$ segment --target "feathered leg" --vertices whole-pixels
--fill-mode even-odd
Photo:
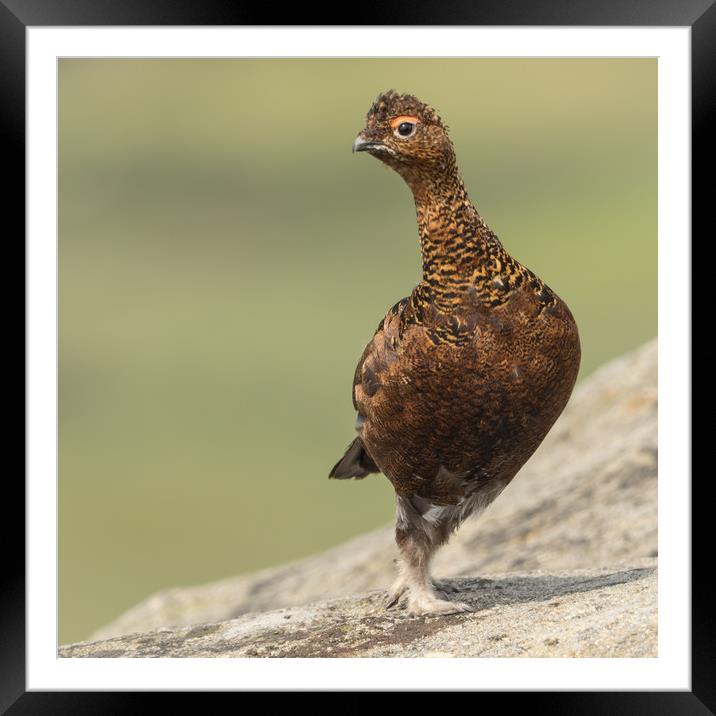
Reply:
[[[472,610],[468,604],[441,599],[436,592],[429,575],[430,560],[439,546],[448,540],[450,531],[423,517],[409,500],[398,496],[397,502],[396,541],[401,555],[400,574],[390,590],[386,602],[387,607],[397,604],[404,595],[407,600],[407,611],[412,614],[446,614]]]

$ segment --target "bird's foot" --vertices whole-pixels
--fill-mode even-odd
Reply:
[[[439,583],[437,593],[429,587],[419,588],[411,584],[409,580],[401,575],[394,583],[389,590],[384,603],[386,609],[394,608],[405,601],[408,613],[412,615],[441,614],[447,614],[472,611],[473,609],[469,604],[457,601],[450,601],[446,596],[446,592],[453,593],[459,591],[455,586]]]
[[[405,594],[408,590],[408,581],[401,575],[393,584],[390,588],[384,602],[385,608],[389,609],[398,605]]]
[[[473,607],[465,602],[451,601],[427,594],[420,594],[416,595],[410,594],[408,598],[407,610],[410,615],[442,615],[473,611]]]

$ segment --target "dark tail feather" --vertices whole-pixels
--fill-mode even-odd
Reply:
[[[379,469],[367,452],[360,438],[356,438],[349,446],[340,461],[334,466],[329,475],[329,478],[342,479],[356,478],[361,479],[372,473],[379,473]]]

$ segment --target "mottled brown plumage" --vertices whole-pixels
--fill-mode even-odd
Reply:
[[[576,379],[580,360],[580,345],[575,321],[565,303],[531,271],[509,255],[470,202],[456,165],[455,154],[445,125],[434,110],[411,95],[399,95],[392,91],[379,96],[368,112],[366,126],[354,143],[354,151],[367,151],[398,172],[412,190],[415,200],[423,264],[423,279],[411,294],[388,311],[362,355],[354,376],[353,401],[358,414],[357,437],[329,475],[336,478],[361,477],[380,471],[393,483],[397,497],[396,539],[402,555],[402,573],[388,596],[391,605],[405,595],[412,613],[444,613],[468,608],[463,604],[440,599],[428,577],[429,558],[469,514],[483,510],[503,490],[542,441],[567,402]]]

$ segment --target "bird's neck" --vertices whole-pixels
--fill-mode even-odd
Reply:
[[[490,230],[471,202],[457,168],[454,167],[437,178],[427,177],[408,183],[414,195],[421,248],[423,268],[422,285],[427,289],[438,306],[447,309],[480,280],[491,272],[489,268],[496,250],[502,250],[497,238]]]

